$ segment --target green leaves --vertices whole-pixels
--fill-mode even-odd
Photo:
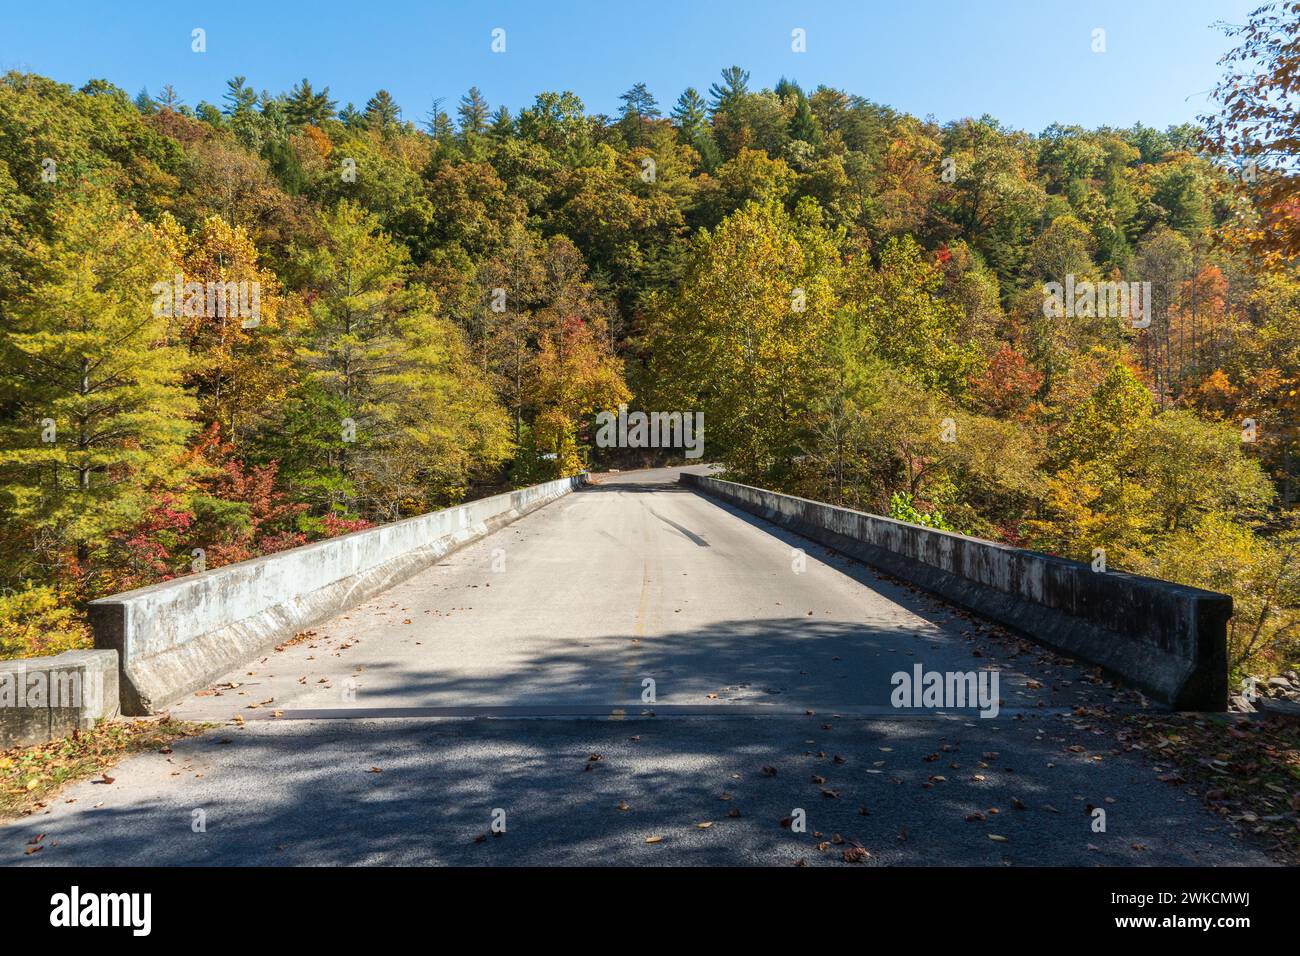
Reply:
[[[153,283],[168,280],[172,263],[160,235],[118,205],[106,190],[92,189],[60,202],[52,215],[56,238],[35,248],[36,271],[0,331],[0,360],[6,369],[4,397],[14,411],[0,427],[0,495],[10,516],[43,540],[54,554],[67,547],[84,555],[92,544],[137,519],[153,494],[185,480],[180,461],[193,428],[194,400],[181,386],[188,359],[171,341],[169,320],[154,309]]]
[[[713,234],[703,233],[694,244],[686,278],[677,296],[662,300],[653,322],[651,354],[660,407],[703,411],[711,458],[716,454],[743,479],[775,481],[792,475],[797,457],[805,450],[811,410],[831,374],[826,352],[834,304],[836,257],[831,236],[814,224],[798,224],[778,204],[752,205],[726,219]]]
[[[981,362],[976,344],[962,340],[957,333],[963,318],[961,306],[942,297],[942,273],[936,265],[926,260],[919,245],[911,238],[891,239],[882,251],[878,268],[872,268],[863,257],[847,274],[845,294],[846,306],[871,336],[874,353],[923,386],[953,393],[962,392]]]
[[[470,363],[460,331],[437,314],[437,301],[425,287],[408,284],[409,258],[406,250],[378,228],[376,216],[345,200],[320,219],[326,242],[320,248],[300,251],[296,262],[313,293],[310,320],[299,338],[297,357],[305,379],[290,405],[289,420],[295,440],[283,448],[287,476],[298,482],[298,492],[316,504],[382,522],[462,498],[471,476],[504,460],[509,450],[504,413]]]

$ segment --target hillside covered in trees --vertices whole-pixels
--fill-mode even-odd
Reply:
[[[221,103],[183,104],[173,90],[135,96],[98,79],[76,90],[37,75],[9,73],[0,83],[0,655],[51,653],[86,642],[83,604],[94,597],[436,508],[473,496],[628,460],[594,445],[594,415],[615,407],[704,413],[706,454],[737,480],[947,528],[1232,593],[1238,606],[1231,639],[1237,666],[1281,671],[1300,657],[1300,559],[1296,527],[1300,346],[1300,279],[1273,225],[1292,194],[1259,151],[1215,151],[1233,132],[1222,127],[1010,130],[990,116],[937,125],[835,88],[756,87],[738,66],[661,106],[642,83],[625,92],[620,116],[591,115],[572,92],[545,92],[514,116],[475,91],[414,124],[383,89],[359,107],[304,79],[289,92],[264,92],[236,76]],[[1046,285],[1149,281],[1147,324],[1097,306],[1048,315]],[[243,283],[242,310],[211,308],[210,284]]]

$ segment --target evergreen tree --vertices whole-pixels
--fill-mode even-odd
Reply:
[[[482,134],[486,131],[490,113],[488,104],[478,88],[474,85],[461,99],[457,110],[457,114],[461,135],[465,137]]]
[[[183,102],[171,84],[164,84],[160,93],[155,99],[155,101],[159,107],[175,111],[179,109],[181,103]]]
[[[662,116],[657,103],[644,82],[639,82],[619,97],[623,104],[620,113],[619,127],[629,145],[634,147],[642,145],[644,138],[644,125]]]
[[[334,116],[336,101],[329,99],[329,86],[318,92],[313,91],[309,80],[305,78],[292,89],[286,103],[287,122],[296,127],[320,124]]]
[[[679,97],[671,114],[674,125],[679,131],[684,142],[691,143],[707,129],[707,104],[693,87],[688,87]]]
[[[366,117],[352,102],[348,102],[343,109],[339,112],[338,117],[345,127],[351,130],[362,129],[366,124]]]
[[[227,81],[227,92],[223,95],[226,105],[223,110],[227,116],[235,116],[252,111],[257,103],[257,93],[246,84],[246,77],[239,75]]]
[[[444,99],[439,97],[434,99],[424,125],[425,130],[436,140],[441,142],[451,139],[454,135],[454,124],[447,112],[440,107]]]
[[[694,148],[700,155],[704,169],[711,172],[721,160],[720,155],[709,124],[708,104],[694,87],[688,87],[679,97],[671,113],[671,119],[678,132],[679,141]]]
[[[311,422],[304,430],[322,440],[284,449],[288,474],[327,507],[385,521],[462,496],[475,469],[500,462],[509,451],[505,417],[483,381],[473,376],[458,329],[436,316],[436,302],[424,287],[407,285],[410,267],[407,251],[380,230],[376,218],[346,200],[321,219],[324,247],[301,253],[299,262],[314,292],[313,303],[298,353],[305,370],[304,386],[292,400],[288,417]]]
[[[820,144],[822,139],[820,128],[807,97],[801,89],[795,85],[794,90],[795,105],[794,114],[789,121],[789,134],[791,139],[803,141],[815,145]]]
[[[715,113],[728,111],[736,107],[748,92],[749,72],[734,65],[723,70],[721,83],[714,82],[710,87],[711,111]]]
[[[53,239],[35,249],[37,266],[25,293],[6,314],[0,329],[0,362],[6,370],[0,390],[0,404],[10,408],[0,442],[0,497],[8,535],[16,531],[35,547],[36,560],[88,574],[87,560],[111,533],[130,526],[141,517],[157,490],[176,485],[184,477],[179,466],[196,404],[181,386],[186,357],[169,339],[170,321],[158,303],[155,282],[171,286],[173,270],[164,240],[133,213],[122,208],[105,188],[89,188],[62,202],[52,215]]]
[[[367,122],[371,127],[386,132],[398,123],[401,110],[386,90],[381,89],[366,102],[364,114]]]
[[[489,129],[489,134],[495,139],[501,141],[513,138],[515,131],[515,124],[508,109],[503,105],[494,112],[492,118],[492,123]]]

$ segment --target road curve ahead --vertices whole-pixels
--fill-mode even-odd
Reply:
[[[763,521],[677,485],[675,468],[608,476],[447,557],[443,562],[231,674],[172,709],[175,716],[221,723],[213,732],[119,765],[112,784],[74,785],[46,812],[0,828],[0,864],[739,864],[840,863],[845,846],[861,845],[866,865],[1226,865],[1268,862],[1179,789],[1156,780],[1162,769],[1121,750],[1094,709],[1136,701],[1077,666]],[[902,710],[891,706],[892,676],[923,671],[998,673],[1000,713],[986,720],[975,710]],[[46,833],[39,857],[24,856],[27,839]],[[1105,831],[1098,831],[1094,808],[1105,810]],[[193,832],[198,808],[207,830]]]

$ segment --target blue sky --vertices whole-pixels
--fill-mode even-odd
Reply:
[[[0,25],[0,69],[31,70],[80,87],[90,77],[104,77],[132,93],[172,83],[185,103],[219,102],[226,78],[243,73],[256,89],[285,90],[304,76],[331,89],[332,98],[361,105],[378,87],[389,88],[408,119],[423,120],[434,97],[444,97],[446,109],[471,85],[478,85],[493,107],[503,103],[515,111],[544,89],[573,89],[594,112],[616,113],[619,94],[638,81],[645,81],[666,111],[686,85],[705,93],[723,67],[736,63],[751,71],[751,87],[772,86],[784,74],[810,89],[822,82],[940,122],[988,112],[1009,125],[1038,133],[1051,122],[1127,126],[1138,120],[1159,127],[1192,120],[1207,107],[1206,95],[1221,71],[1215,62],[1230,44],[1212,25],[1216,21],[1240,22],[1261,0],[1136,0],[1093,2],[1062,0],[903,0],[897,3],[831,0],[679,0],[579,2],[391,2],[358,0],[105,3],[97,2],[10,2]],[[207,53],[191,52],[191,29],[206,29]],[[491,53],[491,30],[506,30],[506,53]],[[807,53],[791,52],[792,29],[806,30]],[[1092,52],[1092,30],[1105,29],[1106,53]]]

